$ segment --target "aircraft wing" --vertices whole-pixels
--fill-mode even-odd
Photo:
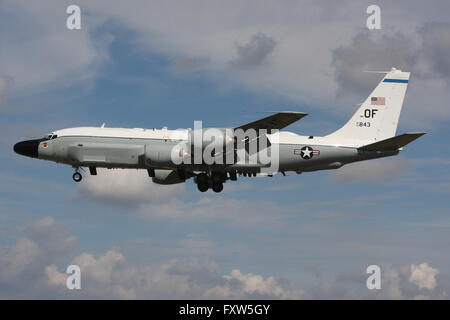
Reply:
[[[420,137],[426,133],[406,133],[401,135],[390,138],[360,147],[359,149],[365,151],[393,151],[399,149]]]
[[[287,111],[282,112],[277,112],[269,116],[240,126],[233,129],[241,129],[245,131],[248,129],[253,129],[257,130],[262,129],[267,129],[269,134],[272,129],[281,129],[299,120],[307,115],[307,113]]]
[[[257,131],[257,132],[258,136],[252,140],[246,138],[244,141],[244,146],[248,154],[250,154],[249,145],[254,142],[257,147],[256,152],[260,151],[259,147],[261,139],[265,139],[265,144],[267,148],[271,145],[265,134],[260,134],[257,130],[264,129],[270,134],[274,129],[279,130],[299,120],[307,115],[306,113],[289,111],[284,111],[282,112],[277,112],[267,117],[234,128],[234,130],[241,129],[245,132],[245,131],[249,129],[253,129]]]

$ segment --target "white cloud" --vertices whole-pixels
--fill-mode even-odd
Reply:
[[[20,275],[23,271],[37,259],[41,252],[38,246],[34,242],[30,240],[25,238],[20,238],[16,244],[8,248],[4,248],[1,251],[1,255],[0,264],[1,268],[0,277],[0,282],[8,282],[12,279],[14,279]]]
[[[422,72],[438,64],[448,70],[446,23],[429,23],[427,18],[418,12],[427,12],[428,17],[446,20],[438,6],[426,8],[419,2],[412,3],[408,19],[403,19],[404,5],[390,4],[383,5],[383,31],[360,33],[364,26],[367,5],[362,3],[347,5],[305,1],[293,2],[275,2],[261,6],[256,2],[238,2],[187,4],[176,1],[167,1],[163,4],[138,1],[131,7],[121,3],[110,7],[100,0],[87,5],[88,10],[106,18],[112,18],[136,32],[140,49],[167,56],[174,61],[186,61],[194,73],[201,71],[209,78],[226,87],[236,87],[277,96],[314,107],[327,108],[332,112],[350,108],[360,102],[357,97],[347,97],[343,100],[336,101],[336,95],[344,87],[351,91],[364,92],[364,98],[368,95],[375,78],[363,73],[364,69],[402,67],[414,72],[414,81],[418,81],[418,86],[411,86],[409,93],[415,98],[409,100],[415,113],[428,120],[450,115],[444,104],[432,112],[425,112],[417,100],[424,91],[424,86],[434,88],[433,95],[426,95],[429,104],[430,96],[439,103],[448,100],[448,90],[439,83],[435,83],[436,77],[419,79]],[[407,119],[412,122],[415,117],[411,116]]]
[[[268,3],[262,6],[257,1],[216,3],[167,1],[161,2],[135,1],[132,6],[124,2],[92,1],[82,4],[82,30],[68,31],[65,27],[65,9],[70,2],[60,1],[47,1],[36,3],[9,0],[2,3],[2,10],[8,18],[1,21],[2,50],[0,58],[3,67],[2,74],[14,80],[16,93],[29,94],[44,88],[67,87],[77,84],[91,87],[100,67],[109,61],[108,48],[112,38],[107,24],[113,24],[134,33],[132,48],[147,54],[160,54],[174,63],[169,69],[177,74],[200,73],[224,88],[233,87],[279,97],[309,106],[327,109],[331,112],[351,115],[353,106],[368,95],[375,78],[362,72],[363,69],[399,66],[414,72],[405,104],[410,108],[403,120],[419,129],[428,127],[430,122],[450,117],[446,103],[449,99],[448,80],[449,61],[446,53],[449,46],[448,23],[438,22],[447,20],[439,6],[424,6],[420,1],[409,3],[408,19],[404,19],[404,4],[383,4],[383,31],[361,33],[366,17],[366,4],[324,3],[309,1]],[[336,99],[336,94],[346,92],[344,99]],[[437,22],[427,23],[430,16]],[[358,97],[347,94],[357,91]],[[422,105],[434,105],[424,109]]]
[[[24,231],[25,234],[32,239],[38,244],[40,248],[45,248],[46,252],[53,254],[51,255],[62,253],[69,251],[73,247],[77,240],[77,237],[73,236],[67,236],[67,231],[65,227],[55,221],[53,217],[46,216],[28,226]]]
[[[97,257],[90,253],[84,252],[73,258],[67,265],[72,264],[78,265],[81,270],[81,290],[67,291],[65,267],[60,272],[55,262],[71,252],[71,248],[67,247],[65,252],[56,249],[42,238],[46,233],[48,238],[57,241],[62,241],[66,238],[54,238],[60,234],[61,226],[52,217],[45,217],[26,226],[26,232],[32,239],[22,238],[9,247],[0,248],[0,297],[5,298],[80,298],[112,298],[116,299],[143,298],[164,298],[169,299],[182,298],[186,299],[199,298],[220,299],[233,297],[252,298],[258,297],[275,298],[296,298],[298,293],[286,287],[287,282],[271,276],[267,277],[250,273],[246,274],[235,268],[229,275],[220,275],[218,264],[206,260],[201,262],[195,259],[172,259],[165,262],[148,265],[134,266],[128,264],[123,254],[116,248],[109,250]],[[206,235],[189,235],[183,245],[204,248]]]
[[[382,279],[382,292],[380,292],[380,295],[388,299],[405,299],[404,294],[402,288],[404,281],[405,276],[407,276],[407,269],[403,266],[395,267],[383,268]]]
[[[436,286],[436,277],[439,272],[437,269],[433,268],[426,263],[421,263],[423,264],[417,265],[411,264],[411,275],[409,281],[417,284],[420,289],[425,288],[429,290],[433,290]]]
[[[59,272],[56,265],[49,265],[45,267],[45,273],[47,277],[47,280],[50,286],[57,286],[62,287],[66,285],[66,282],[68,275]]]
[[[368,275],[363,272],[352,273],[348,273],[344,275],[338,275],[337,279],[339,284],[344,287],[349,298],[356,297],[366,299],[424,299],[446,299],[448,289],[444,289],[450,284],[446,280],[437,278],[439,270],[431,267],[427,262],[417,265],[391,265],[381,266],[381,290],[366,290],[365,283]],[[321,298],[327,298],[323,294]],[[351,283],[358,285],[355,287]],[[425,288],[429,290],[421,290]]]
[[[138,206],[144,203],[162,202],[172,197],[185,193],[185,184],[165,185],[160,185],[153,183],[146,170],[133,170],[129,169],[125,170],[116,170],[98,169],[98,176],[85,175],[83,180],[79,185],[79,189],[82,195],[103,201],[116,203],[124,205],[134,206]]]
[[[111,281],[112,272],[117,264],[124,262],[125,258],[121,253],[116,250],[109,250],[102,256],[97,260],[90,254],[84,253],[75,258],[72,262],[73,264],[77,265],[94,280],[100,282],[106,283]]]
[[[244,274],[239,269],[235,269],[231,271],[230,275],[223,276],[227,281],[223,284],[207,290],[206,295],[208,297],[222,299],[245,299],[251,297],[257,297],[261,298],[268,297],[280,299],[300,299],[304,294],[304,292],[300,290],[296,291],[287,290],[284,288],[279,280],[272,276],[265,278],[260,275],[250,274],[252,273]]]
[[[429,71],[429,76],[437,75],[445,79],[450,83],[450,58],[448,54],[450,50],[450,23],[428,22],[418,31],[422,38],[422,54],[431,66]]]
[[[276,41],[270,37],[260,32],[252,36],[247,44],[243,45],[236,44],[237,52],[237,58],[230,63],[238,68],[252,68],[257,67],[261,65],[266,62],[269,56],[273,51],[276,45]]]
[[[52,90],[56,88],[66,88],[75,84],[90,87],[99,67],[108,60],[107,48],[111,40],[110,34],[103,33],[94,40],[91,32],[105,21],[98,18],[92,19],[87,15],[83,15],[82,30],[69,31],[66,27],[66,8],[70,3],[66,1],[50,1],[32,2],[20,0],[18,1],[2,1],[1,8],[3,15],[0,24],[0,36],[2,40],[2,49],[0,53],[1,72],[14,81],[17,95],[29,95],[42,90],[47,90],[50,85]]]
[[[75,236],[67,236],[65,233],[65,228],[50,217],[45,217],[25,226],[23,233],[28,237],[22,237],[14,244],[8,247],[0,247],[0,289],[0,298],[38,297],[44,295],[50,294],[47,290],[47,281],[46,272],[51,273],[51,269],[46,270],[46,266],[50,265],[58,258],[63,257],[72,250],[77,239]]]
[[[281,298],[298,298],[300,293],[286,289],[284,283],[273,277],[265,278],[259,275],[250,274],[242,274],[240,270],[233,270],[230,275],[219,276],[216,263],[208,262],[201,263],[195,260],[180,260],[174,259],[163,263],[146,266],[119,266],[126,261],[122,254],[116,250],[110,250],[97,259],[91,255],[84,253],[76,257],[71,263],[80,265],[82,277],[82,288],[80,292],[81,297],[90,298],[141,299],[145,298],[186,299],[198,298],[203,299],[214,299],[239,298],[246,299],[254,297]],[[60,288],[65,286],[65,275],[56,271],[54,266],[48,266],[46,270],[49,285]]]
[[[175,259],[144,265],[131,265],[119,249],[113,248],[97,256],[88,252],[82,252],[59,267],[55,264],[72,251],[68,246],[65,253],[56,249],[41,238],[47,230],[48,237],[57,241],[64,240],[64,237],[56,238],[62,228],[52,217],[45,217],[27,226],[26,230],[31,237],[30,229],[36,232],[32,239],[21,238],[12,246],[0,248],[0,298],[63,298],[162,299],[301,299],[371,298],[392,299],[434,299],[445,298],[450,285],[445,276],[441,277],[438,269],[430,266],[427,262],[417,265],[382,266],[382,289],[370,291],[365,288],[366,275],[364,270],[337,275],[336,281],[322,281],[310,288],[299,288],[287,280],[276,276],[243,271],[235,266],[229,273],[221,273],[222,268],[217,264],[206,259]],[[65,265],[78,264],[81,269],[81,290],[67,291],[66,283]],[[192,234],[180,242],[182,246],[199,249],[209,249],[211,245],[206,234]],[[316,266],[311,270],[316,271]]]
[[[176,61],[195,58],[195,72],[202,70],[206,76],[227,88],[230,86],[242,88],[260,93],[264,92],[307,103],[317,105],[334,100],[335,84],[330,68],[331,50],[351,37],[352,21],[332,16],[330,12],[342,14],[340,7],[332,4],[326,6],[306,1],[295,3],[272,3],[261,6],[256,2],[238,2],[232,1],[224,3],[185,3],[177,1],[150,4],[146,1],[136,1],[132,7],[120,2],[113,6],[107,5],[107,1],[95,1],[85,5],[88,11],[104,18],[111,18],[137,33],[136,43],[142,51],[148,51],[172,58]],[[325,20],[333,23],[333,29],[319,22]],[[202,58],[198,65],[198,57]],[[352,6],[355,11],[359,9]]]
[[[24,232],[32,239],[22,238],[9,247],[0,248],[0,297],[5,298],[85,298],[112,298],[116,299],[145,298],[182,298],[186,299],[199,298],[219,299],[239,296],[243,298],[261,297],[274,298],[295,298],[297,293],[286,288],[286,282],[270,276],[266,277],[252,273],[245,274],[237,269],[232,271],[230,275],[219,275],[219,266],[213,262],[190,259],[173,259],[161,263],[139,266],[133,266],[128,264],[123,254],[116,248],[109,250],[97,257],[90,253],[85,252],[78,255],[68,263],[78,265],[81,270],[81,291],[67,291],[65,267],[60,272],[55,262],[71,252],[72,247],[65,246],[65,252],[45,239],[52,239],[56,242],[63,242],[67,239],[77,239],[73,236],[61,237],[63,227],[51,217],[45,217],[28,225]],[[191,234],[180,244],[192,248],[201,248],[210,247],[211,243],[206,240],[206,235],[197,235]]]
[[[400,31],[377,33],[366,30],[356,33],[349,44],[343,44],[333,50],[332,58],[338,90],[340,104],[353,102],[355,104],[365,99],[370,92],[380,80],[381,76],[363,73],[362,70],[385,71],[393,67],[412,72],[404,106],[407,111],[403,113],[402,121],[408,125],[416,127],[416,130],[429,128],[431,122],[444,118],[448,118],[450,114],[445,102],[449,100],[450,70],[450,60],[447,53],[450,47],[450,24],[446,23],[430,22],[421,21],[414,32]],[[432,108],[423,108],[424,105],[432,105]]]
[[[415,70],[418,58],[418,53],[414,50],[409,50],[416,45],[412,40],[400,33],[390,35],[378,36],[376,33],[366,30],[355,35],[350,44],[342,46],[342,45],[335,49],[332,56],[335,69],[335,75],[338,86],[338,94],[343,95],[355,94],[366,98],[383,76],[364,73],[363,71],[388,71],[393,67],[407,71],[411,71]]]
[[[92,255],[84,253],[74,259],[72,264],[85,259],[89,255],[89,263],[81,268],[83,285],[78,297],[91,298],[136,299],[149,298],[158,299],[162,298],[179,299],[361,299],[446,299],[446,283],[442,281],[438,290],[438,270],[430,267],[427,263],[412,267],[404,265],[382,267],[382,283],[381,290],[369,290],[365,287],[367,274],[354,272],[348,273],[344,276],[338,275],[336,281],[321,281],[313,286],[301,289],[293,287],[292,283],[274,276],[267,276],[251,273],[244,273],[238,269],[234,269],[228,274],[222,275],[218,272],[220,268],[216,263],[206,261],[200,262],[194,259],[174,259],[161,263],[143,266],[129,266],[121,253],[116,250],[110,250],[96,259]],[[65,287],[66,275],[57,271],[56,266],[46,266],[46,285],[55,289],[61,289]],[[425,293],[420,289],[424,288],[429,290]]]
[[[210,193],[194,200],[187,197],[186,184],[160,185],[153,183],[145,170],[116,170],[98,169],[98,176],[92,176],[87,173],[78,185],[79,193],[78,197],[88,197],[100,202],[117,204],[130,207],[137,216],[148,219],[168,220],[179,223],[194,222],[200,219],[205,221],[210,220],[224,220],[235,226],[244,227],[264,226],[277,227],[281,219],[292,210],[284,210],[284,214],[273,214],[282,211],[276,203],[268,201],[242,201],[238,199],[225,198],[219,194]],[[186,239],[186,243],[203,242],[208,241],[198,236]],[[232,183],[229,187],[235,187]]]

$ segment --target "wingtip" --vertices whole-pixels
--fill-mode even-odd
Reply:
[[[266,113],[284,113],[301,114],[306,114],[308,113],[298,111],[280,110],[249,110],[248,112]]]
[[[427,134],[427,132],[407,132],[406,134],[421,136]]]

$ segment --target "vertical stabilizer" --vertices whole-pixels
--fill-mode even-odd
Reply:
[[[410,72],[403,72],[393,67],[390,72],[387,72],[385,76],[348,122],[344,126],[328,136],[328,137],[348,139],[354,139],[370,141],[377,141],[389,138],[395,136],[396,131],[399,118],[410,76]]]

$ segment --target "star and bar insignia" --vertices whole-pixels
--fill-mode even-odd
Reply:
[[[305,146],[300,149],[294,149],[294,154],[296,155],[300,155],[303,159],[307,160],[312,158],[315,155],[320,155],[320,151],[318,150],[314,150],[310,147],[309,146]]]

